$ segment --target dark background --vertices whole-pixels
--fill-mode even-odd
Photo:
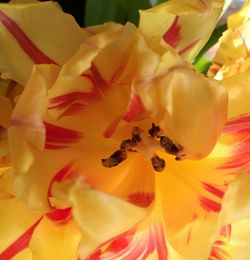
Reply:
[[[83,0],[57,0],[57,1],[61,6],[63,8],[64,12],[69,13],[73,15],[80,26],[83,26],[84,19],[85,3],[87,1]],[[10,1],[8,0],[0,0],[1,3],[7,3]]]

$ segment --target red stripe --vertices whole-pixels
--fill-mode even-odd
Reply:
[[[103,137],[106,138],[111,138],[113,135],[119,124],[121,120],[121,119],[120,115],[119,117],[115,118],[105,130],[103,133]]]
[[[208,191],[216,196],[220,198],[223,198],[225,191],[218,188],[211,184],[205,183],[203,183],[203,187]]]
[[[50,204],[49,197],[51,197],[52,196],[51,191],[52,187],[54,183],[55,182],[59,182],[59,183],[65,179],[69,179],[73,177],[75,175],[75,171],[72,170],[73,162],[72,162],[68,164],[56,173],[54,177],[52,179],[49,185],[47,194],[48,202],[51,206],[53,206]]]
[[[51,220],[58,223],[59,224],[65,224],[70,220],[72,219],[72,213],[71,208],[65,208],[63,209],[55,209],[55,210],[50,212],[46,214],[46,218],[47,217]]]
[[[179,16],[176,16],[174,20],[171,25],[167,31],[163,36],[164,41],[173,47],[174,49],[177,46],[181,39],[180,30],[181,29],[180,25],[178,25]]]
[[[149,193],[143,192],[136,192],[128,195],[128,202],[129,202],[137,206],[145,208],[150,206],[154,199],[154,193],[152,192],[147,192]]]
[[[200,206],[205,210],[208,212],[219,212],[221,209],[221,204],[212,200],[209,199],[205,197],[200,197]]]
[[[66,146],[69,145],[80,140],[83,136],[82,133],[69,129],[58,126],[45,122],[44,121],[44,125],[46,129],[46,139],[45,148],[48,149],[53,149],[54,146],[56,149],[68,147]]]
[[[190,49],[194,47],[199,40],[199,39],[195,41],[190,44],[178,52],[179,55],[182,55]]]
[[[144,113],[146,111],[139,96],[137,94],[133,94],[133,95],[128,106],[128,109],[126,113],[123,117],[124,120],[128,122],[130,122],[134,120],[140,115]]]
[[[35,229],[42,219],[41,217],[37,222],[36,222],[26,231],[16,240],[7,248],[0,254],[0,259],[3,260],[9,260],[21,251],[28,247],[30,241],[33,233]]]
[[[220,165],[219,169],[230,169],[234,171],[236,170],[241,171],[249,171],[250,167],[250,159],[249,161],[250,155],[250,115],[244,115],[237,118],[231,120],[227,122],[223,131],[223,134],[231,134],[235,136],[235,139],[231,146],[233,153],[227,162],[225,162],[221,167]]]
[[[96,92],[92,91],[93,92],[70,92],[66,94],[59,96],[54,97],[49,100],[50,104],[49,109],[58,109],[58,110],[67,108],[68,107],[73,105],[74,104],[81,104],[86,105],[90,103],[98,100],[99,98],[98,94]]]
[[[12,35],[29,58],[36,64],[52,64],[50,63],[56,64],[56,62],[51,59],[42,52],[30,39],[19,26],[14,20],[2,11],[0,11],[0,20],[5,27]]]

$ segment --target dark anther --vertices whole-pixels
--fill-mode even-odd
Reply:
[[[128,139],[124,140],[120,145],[120,148],[123,149],[129,149],[135,146],[136,144],[136,140],[132,139]]]
[[[141,137],[141,133],[142,131],[139,127],[135,126],[134,128],[133,126],[132,133],[132,140],[136,142],[140,142],[142,140]]]
[[[152,123],[152,127],[148,130],[149,135],[152,137],[157,137],[160,131],[160,127],[155,125],[156,124]]]
[[[164,170],[165,166],[165,161],[163,159],[156,155],[154,155],[151,159],[152,165],[155,171],[160,172]]]
[[[101,160],[104,167],[110,167],[108,168],[114,167],[118,165],[122,162],[127,159],[127,154],[126,150],[122,149],[118,150],[112,154],[109,158],[103,159]]]
[[[180,161],[182,159],[179,157],[175,157],[176,162],[177,161]]]
[[[167,153],[174,154],[178,153],[179,151],[178,147],[167,137],[165,136],[161,136],[160,139],[160,145],[164,148]]]

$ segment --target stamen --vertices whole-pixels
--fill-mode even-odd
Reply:
[[[132,139],[127,139],[121,142],[123,143],[120,144],[120,148],[123,149],[129,149],[133,147],[137,144],[136,139],[135,141],[132,137]]]
[[[153,167],[155,171],[160,172],[164,170],[165,166],[165,161],[157,155],[155,155],[151,158],[151,162]]]
[[[139,127],[135,126],[134,128],[133,126],[132,133],[132,140],[136,141],[137,142],[141,142],[142,139],[141,136],[142,131]]]
[[[152,123],[152,127],[148,130],[149,135],[154,138],[156,137],[160,137],[158,135],[160,132],[160,127],[155,125],[156,124]]]
[[[104,167],[108,167],[109,168],[114,167],[118,165],[122,162],[127,159],[127,154],[126,150],[122,149],[115,151],[109,158],[103,159],[101,160]]]
[[[167,153],[175,155],[176,154],[179,152],[179,148],[166,136],[161,136],[160,139],[160,145],[164,148]]]

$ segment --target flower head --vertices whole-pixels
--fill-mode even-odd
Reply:
[[[242,122],[249,122],[249,116],[229,120],[224,128],[227,112],[227,92],[225,87],[215,80],[196,73],[188,62],[194,58],[209,36],[218,18],[222,5],[221,1],[194,1],[193,5],[186,1],[169,1],[142,13],[139,28],[129,23],[123,26],[112,23],[91,27],[81,30],[51,2],[27,5],[0,5],[0,19],[8,37],[4,46],[11,45],[15,53],[24,56],[23,63],[14,63],[3,55],[3,73],[22,84],[27,83],[11,117],[11,124],[8,130],[12,162],[13,186],[11,191],[3,190],[12,196],[10,201],[5,200],[1,206],[14,216],[18,212],[25,212],[16,223],[13,230],[20,226],[19,231],[10,233],[3,246],[2,257],[13,256],[17,253],[27,255],[32,253],[41,259],[52,258],[55,250],[59,259],[70,259],[102,256],[106,259],[118,259],[123,256],[132,259],[151,256],[165,260],[170,251],[177,255],[177,251],[188,257],[206,258],[210,250],[223,195],[234,175],[249,166],[244,160],[238,165],[232,163],[240,153],[236,148],[242,148],[246,126]],[[43,10],[51,12],[51,24],[66,19],[67,27],[59,27],[67,37],[67,47],[63,53],[60,48],[53,52],[59,40],[50,32],[42,42],[34,30],[23,21],[21,17],[33,17],[34,23],[42,21],[34,15]],[[193,36],[188,31],[198,21],[204,24]],[[4,213],[0,224],[14,219]],[[195,240],[201,231],[207,239],[203,241]],[[69,250],[65,255],[61,248],[67,246]],[[147,25],[148,17],[152,18],[152,25]],[[71,46],[70,36],[76,39]],[[2,177],[1,181],[5,187],[6,180]],[[41,32],[46,28],[41,24]]]

